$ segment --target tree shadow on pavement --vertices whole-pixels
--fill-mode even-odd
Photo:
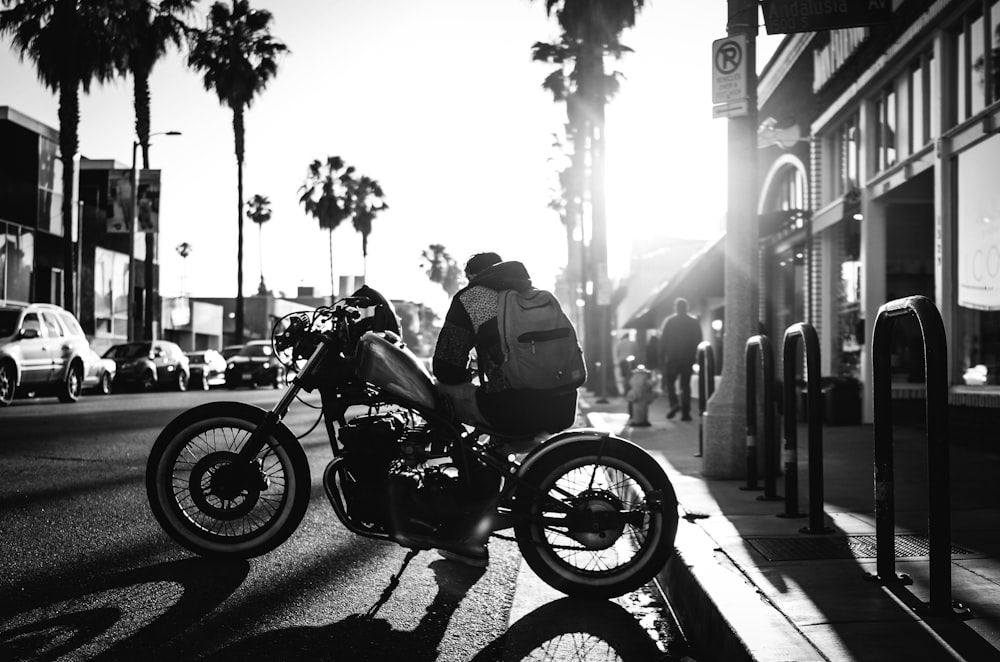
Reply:
[[[147,659],[167,641],[212,611],[237,589],[246,578],[249,566],[246,562],[222,562],[195,558],[174,561],[97,577],[81,584],[57,584],[69,588],[57,588],[33,599],[31,605],[21,604],[17,613],[0,626],[0,660],[42,660],[66,659],[110,660]]]

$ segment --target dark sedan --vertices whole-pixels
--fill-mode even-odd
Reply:
[[[270,385],[274,388],[279,388],[283,382],[285,372],[284,367],[274,354],[270,341],[263,340],[249,342],[235,355],[228,359],[225,378],[226,386],[231,389],[243,386],[253,388],[263,385]]]

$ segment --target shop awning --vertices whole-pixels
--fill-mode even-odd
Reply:
[[[664,318],[674,311],[674,300],[678,297],[686,297],[692,304],[704,298],[724,296],[724,278],[725,234],[716,240],[708,244],[685,263],[673,277],[661,284],[638,310],[625,324],[624,328],[641,329],[657,328]]]

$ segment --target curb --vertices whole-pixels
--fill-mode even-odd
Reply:
[[[683,504],[678,503],[681,513],[673,554],[656,578],[656,584],[694,653],[702,659],[730,662],[830,662],[827,658],[767,599],[694,519],[684,513]],[[628,438],[629,426],[622,427],[611,423],[599,412],[590,412],[588,407],[581,407],[589,425]],[[652,451],[651,455],[663,466],[672,483],[680,474],[662,452]]]

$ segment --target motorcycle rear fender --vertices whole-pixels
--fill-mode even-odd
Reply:
[[[574,428],[559,433],[547,439],[540,445],[534,449],[526,456],[519,469],[517,475],[522,477],[529,471],[531,467],[548,454],[563,446],[586,440],[594,440],[607,439],[613,444],[632,444],[632,442],[597,428]]]

